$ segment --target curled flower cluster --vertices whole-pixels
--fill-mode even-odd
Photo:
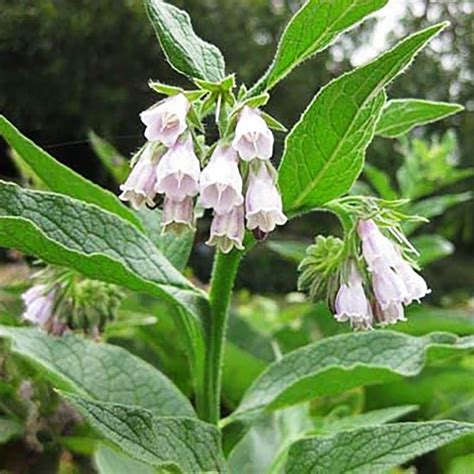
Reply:
[[[232,138],[228,141],[223,140],[216,144],[206,166],[201,171],[201,163],[194,150],[193,134],[188,130],[187,117],[191,104],[183,93],[166,99],[154,107],[142,113],[141,118],[146,126],[145,135],[148,141],[126,181],[121,187],[120,199],[130,202],[136,209],[145,204],[152,206],[158,193],[164,196],[162,227],[164,231],[170,228],[178,231],[185,227],[194,228],[194,198],[199,195],[198,205],[213,210],[213,219],[208,244],[216,247],[226,254],[234,248],[242,249],[246,220],[247,229],[253,231],[257,238],[263,238],[277,226],[285,224],[287,219],[283,213],[281,197],[276,185],[276,172],[269,161],[273,153],[274,136],[258,110],[247,106],[240,111]]]
[[[397,245],[384,235],[372,220],[361,220],[358,224],[357,231],[362,243],[362,252],[370,277],[374,299],[371,305],[363,288],[363,279],[354,264],[352,264],[347,282],[343,283],[339,289],[335,304],[335,318],[339,321],[350,321],[353,327],[359,329],[369,328],[373,325],[374,321],[381,325],[394,324],[398,321],[405,321],[404,306],[410,305],[414,301],[418,301],[430,292],[425,280],[412,267],[403,257]]]

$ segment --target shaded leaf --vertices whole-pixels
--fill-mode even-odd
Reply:
[[[130,457],[118,450],[112,448],[104,444],[100,444],[94,455],[94,462],[99,474],[157,474],[157,470],[148,464],[145,464]]]
[[[434,234],[427,234],[425,235],[421,235],[414,237],[411,241],[414,246],[420,253],[420,255],[417,259],[418,263],[423,266],[453,254],[455,249],[453,244],[442,236]]]
[[[393,188],[388,174],[372,165],[365,163],[364,170],[364,174],[367,180],[377,192],[380,197],[384,199],[391,200],[398,199],[398,194]]]
[[[0,444],[6,443],[13,438],[20,437],[23,433],[23,428],[21,424],[16,421],[9,419],[5,417],[0,417]]]

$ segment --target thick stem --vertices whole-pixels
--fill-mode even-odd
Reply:
[[[214,424],[218,423],[220,416],[221,383],[222,363],[225,341],[228,315],[234,282],[243,252],[235,250],[228,254],[217,253],[214,261],[209,298],[211,310],[211,317],[209,321],[204,384],[206,392],[205,403],[202,416],[207,421]]]

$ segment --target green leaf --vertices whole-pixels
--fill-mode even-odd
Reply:
[[[237,410],[231,415],[231,419],[245,419],[256,416],[258,413],[277,409],[310,400],[321,395],[338,394],[358,386],[376,384],[399,379],[403,377],[413,377],[421,372],[426,362],[427,354],[431,357],[445,357],[461,350],[474,348],[474,337],[461,338],[447,333],[436,333],[419,338],[388,331],[379,331],[339,335],[298,349],[285,355],[278,361],[270,365],[250,387]]]
[[[294,263],[299,264],[306,256],[306,251],[309,244],[304,242],[299,241],[281,240],[269,240],[266,244],[269,248],[285,259]]]
[[[93,150],[102,163],[103,165],[112,176],[117,184],[124,182],[130,172],[130,167],[127,159],[110,143],[96,134],[92,129],[88,133],[89,142]]]
[[[227,472],[221,450],[220,432],[216,427],[193,418],[179,417],[156,417],[149,411],[141,408],[109,403],[98,402],[68,393],[61,394],[82,414],[92,427],[106,439],[123,450],[127,455],[158,468],[178,469],[182,472]]]
[[[398,194],[392,186],[390,178],[388,174],[372,165],[365,163],[364,170],[364,174],[368,181],[377,192],[379,196],[383,199],[394,200],[399,198]]]
[[[440,120],[463,110],[463,106],[456,104],[413,99],[400,99],[389,101],[384,108],[376,130],[376,134],[388,138],[394,138],[405,134],[415,127],[431,123]]]
[[[265,74],[251,91],[255,93],[270,89],[291,72],[294,68],[313,55],[324,50],[337,38],[339,34],[354,26],[365,17],[386,5],[388,0],[339,0],[335,2],[329,2],[325,0],[309,0],[297,12],[289,22],[280,40],[274,61]]]
[[[36,256],[49,263],[72,268],[90,278],[105,281],[126,287],[132,290],[144,292],[162,299],[184,310],[189,317],[189,323],[197,337],[202,337],[202,322],[200,318],[207,314],[207,300],[204,293],[197,289],[168,262],[150,240],[132,225],[117,216],[92,205],[57,194],[26,190],[10,183],[0,182],[0,246],[15,248],[28,254]]]
[[[351,187],[363,168],[365,150],[373,138],[380,113],[386,99],[384,88],[399,74],[405,70],[428,41],[446,27],[446,22],[424,30],[409,37],[372,62],[338,78],[322,89],[315,98],[287,137],[279,174],[279,182],[286,212],[292,215],[311,210],[347,192]]]
[[[4,417],[0,417],[0,445],[5,443],[9,441],[9,440],[13,438],[20,437],[23,432],[23,428],[21,424],[16,421]]]
[[[66,390],[101,401],[118,403],[126,405],[136,405],[149,410],[159,416],[181,416],[194,417],[195,413],[190,403],[168,378],[152,366],[122,348],[108,344],[95,342],[78,335],[68,334],[58,337],[51,336],[35,328],[20,328],[0,326],[0,336],[10,339],[12,352],[25,358],[38,368],[42,376],[46,377],[55,387]]]
[[[420,265],[423,266],[453,254],[455,249],[453,244],[442,236],[434,234],[427,234],[414,237],[411,241],[413,246],[421,253],[417,260]]]
[[[225,70],[225,63],[222,54],[217,47],[202,40],[195,34],[188,14],[174,6],[160,0],[145,0],[145,5],[149,18],[168,61],[175,70],[193,79],[200,79],[212,82],[220,82],[226,77]]]
[[[158,472],[154,467],[136,460],[126,455],[122,452],[114,449],[104,444],[100,444],[94,455],[94,462],[99,474],[157,474]]]
[[[87,180],[69,168],[63,165],[27,138],[4,117],[0,115],[0,133],[7,142],[20,156],[42,182],[51,190],[89,203],[95,204],[123,218],[140,227],[140,222],[133,212],[123,205],[114,194]]]
[[[462,423],[451,421],[436,421],[437,422],[401,423],[363,428],[339,433],[333,436],[325,437],[320,436],[308,438],[298,441],[291,447],[285,473],[292,474],[318,473],[345,474],[384,472],[468,434],[474,432],[474,425],[467,423]]]

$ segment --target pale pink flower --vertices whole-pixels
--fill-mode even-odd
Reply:
[[[53,311],[55,302],[55,290],[48,290],[47,285],[38,284],[29,289],[22,295],[22,299],[26,307],[23,314],[23,318],[37,325],[44,326],[50,319],[53,315]]]
[[[387,266],[383,268],[378,268],[373,274],[372,280],[374,293],[378,303],[383,311],[387,309],[390,305],[402,303],[407,300],[408,294],[405,284],[398,274],[390,267]]]
[[[250,172],[247,192],[245,201],[247,224],[248,230],[259,230],[264,233],[268,233],[274,230],[277,225],[283,225],[288,221],[283,212],[282,200],[273,178],[265,165],[260,165],[258,172],[251,170]]]
[[[121,193],[119,197],[122,201],[129,201],[135,209],[139,209],[144,204],[153,205],[156,194],[155,188],[156,180],[156,170],[158,161],[158,157],[152,147],[147,147],[143,152],[131,171],[126,181],[120,187]]]
[[[415,271],[407,261],[401,259],[401,261],[396,265],[395,270],[403,282],[406,288],[407,294],[403,302],[407,305],[414,301],[418,301],[431,292],[424,278]]]
[[[238,158],[236,153],[231,147],[225,146],[217,146],[210,159],[208,164],[201,174],[200,180],[201,200],[202,206],[206,208],[213,208],[217,214],[228,214],[235,206],[239,206],[243,203],[242,188],[243,185],[238,166]]]
[[[156,170],[156,180],[155,191],[159,193],[164,193],[167,197],[176,202],[180,202],[187,197],[195,196],[199,190],[198,182],[200,175],[200,162],[194,152],[193,143],[190,135],[184,140],[178,141],[173,147],[169,149],[161,159]]]
[[[190,107],[190,103],[183,93],[168,98],[151,108],[146,110],[140,114],[141,121],[146,125],[145,136],[148,141],[158,141],[169,147],[173,146],[176,142],[178,138],[187,128],[186,117]]]
[[[235,132],[235,137],[232,143],[233,148],[237,151],[243,160],[248,161],[256,158],[265,160],[271,158],[273,151],[273,147],[274,139],[273,134],[258,110],[245,106],[239,116]]]
[[[163,208],[163,212],[161,224],[164,232],[170,229],[177,231],[183,230],[185,228],[193,229],[194,225],[194,205],[192,197],[189,196],[178,202],[166,197],[165,198]]]
[[[225,214],[215,214],[211,226],[210,237],[207,244],[212,246],[216,246],[218,250],[224,253],[229,253],[234,247],[240,250],[244,249],[242,243],[245,231],[244,218],[244,212],[243,205],[239,205],[234,207],[231,211]]]
[[[404,314],[404,308],[402,303],[398,302],[393,302],[388,305],[385,309],[382,309],[379,304],[375,303],[375,318],[380,325],[384,326],[392,324],[395,324],[399,321],[406,321]]]

